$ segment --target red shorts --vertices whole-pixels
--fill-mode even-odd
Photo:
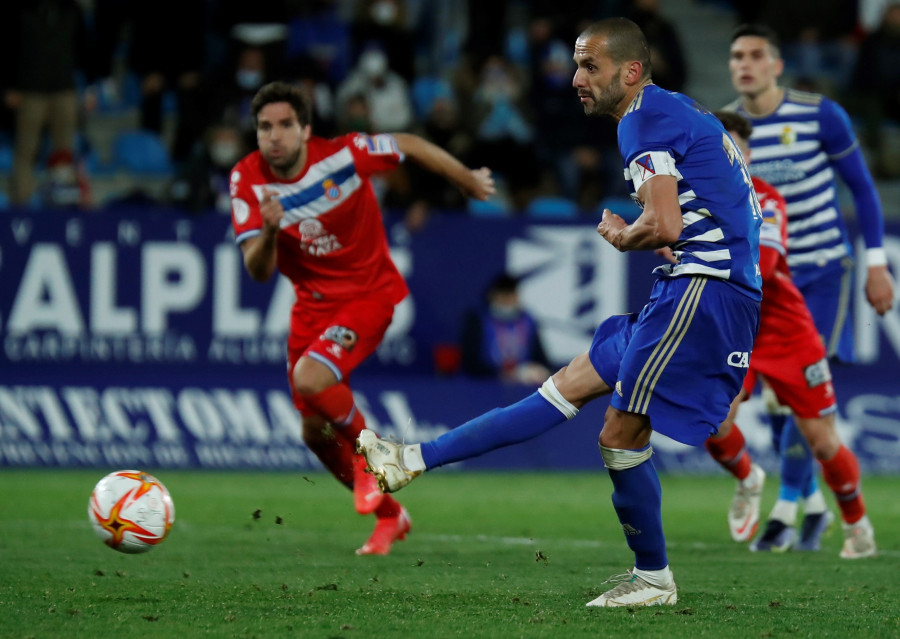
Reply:
[[[295,305],[292,311],[291,330],[288,339],[288,372],[289,385],[292,389],[292,371],[301,357],[310,357],[326,365],[339,381],[347,381],[352,371],[376,350],[392,320],[394,309],[393,303],[369,298],[340,302],[339,304]],[[309,413],[301,397],[292,392],[294,404],[303,415]]]
[[[836,408],[836,400],[827,359],[822,348],[821,358],[810,363],[809,356],[802,358],[785,355],[780,358],[758,358],[756,349],[751,356],[750,367],[744,381],[743,388],[748,397],[752,392],[755,385],[757,376],[762,376],[772,389],[781,404],[789,407],[796,416],[803,418],[815,418],[834,412]]]

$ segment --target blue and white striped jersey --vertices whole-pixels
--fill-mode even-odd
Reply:
[[[728,281],[756,300],[761,299],[761,280],[759,272],[759,232],[762,216],[749,174],[740,153],[718,119],[689,97],[648,84],[636,97],[620,122],[618,129],[618,145],[625,164],[624,175],[635,199],[643,183],[659,174],[676,177],[683,222],[681,237],[672,247],[679,263],[656,268],[654,272],[663,277],[703,275]]]
[[[738,100],[724,107],[748,118],[753,124],[750,146],[752,154],[751,173],[775,186],[787,202],[788,228],[788,263],[795,277],[801,282],[814,271],[828,271],[829,266],[839,270],[841,259],[853,254],[838,202],[834,163],[856,151],[859,145],[847,113],[832,100],[818,94],[786,89],[783,101],[772,114],[762,117],[754,117],[746,111]]]

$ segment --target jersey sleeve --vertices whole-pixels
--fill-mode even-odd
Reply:
[[[761,275],[764,280],[769,279],[774,273],[780,257],[786,255],[787,251],[786,246],[787,235],[786,228],[786,202],[774,187],[755,178],[754,184],[763,217],[763,222],[760,228],[760,265]]]
[[[676,167],[676,158],[681,157],[686,144],[686,137],[683,128],[667,115],[649,110],[636,109],[622,119],[619,128],[619,145],[621,154],[625,161],[628,178],[632,180],[635,193],[646,181],[657,175],[668,175],[680,178],[680,174]]]
[[[232,171],[230,177],[231,212],[232,222],[236,244],[239,245],[246,240],[259,234],[262,226],[262,220],[259,208],[259,201],[252,187],[252,179],[239,163]]]
[[[834,101],[823,97],[820,110],[820,132],[823,149],[833,161],[849,154],[859,145],[850,119],[846,111]]]
[[[399,149],[396,140],[392,135],[384,133],[373,135],[368,135],[357,133],[347,135],[348,146],[353,154],[356,171],[362,178],[366,178],[375,173],[393,170],[397,168],[404,158],[403,154]]]

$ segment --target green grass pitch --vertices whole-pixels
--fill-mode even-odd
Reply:
[[[238,473],[153,471],[170,489],[178,515],[169,539],[145,555],[126,556],[105,547],[93,533],[86,515],[88,494],[105,471],[0,470],[0,637],[104,638],[109,637],[378,637],[740,637],[900,637],[900,476],[865,477],[864,488],[881,555],[873,560],[848,561],[837,558],[842,536],[836,524],[819,553],[755,554],[729,540],[725,515],[735,485],[728,477],[663,476],[664,522],[680,600],[671,608],[590,610],[583,605],[609,587],[601,582],[633,565],[610,502],[611,483],[602,468],[595,473],[476,473],[439,471],[428,475],[397,495],[413,516],[413,532],[386,557],[356,557],[353,552],[370,534],[373,518],[355,515],[349,493],[329,476],[318,473]],[[776,482],[769,479],[763,508],[766,513],[774,500]]]

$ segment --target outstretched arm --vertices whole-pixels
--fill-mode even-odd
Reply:
[[[474,198],[480,200],[486,200],[495,193],[494,181],[489,168],[470,169],[445,150],[417,135],[405,133],[393,133],[401,152],[425,168],[443,177],[456,186],[467,197]]]

